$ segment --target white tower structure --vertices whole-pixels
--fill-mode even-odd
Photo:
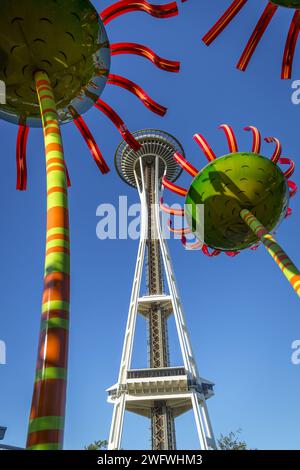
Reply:
[[[138,190],[141,203],[141,233],[125,335],[118,382],[108,389],[108,402],[114,405],[108,448],[112,450],[121,448],[121,443],[125,411],[130,411],[151,419],[152,443],[152,450],[176,450],[175,421],[176,417],[192,409],[194,416],[201,450],[215,449],[215,442],[206,404],[206,400],[214,394],[213,383],[200,377],[198,371],[178,290],[166,241],[163,235],[160,213],[160,199],[162,195],[162,177],[165,175],[169,181],[176,181],[182,170],[172,157],[176,151],[185,154],[177,139],[164,132],[149,129],[136,132],[134,136],[141,144],[141,148],[136,154],[124,140],[118,147],[115,158],[115,164],[120,177],[128,184]],[[148,369],[131,369],[132,357],[137,315],[142,315],[148,323]],[[174,315],[182,356],[182,363],[176,367],[170,367],[168,340],[168,319]],[[141,285],[146,277],[146,286]]]

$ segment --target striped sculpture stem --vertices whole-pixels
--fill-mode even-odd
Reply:
[[[260,240],[264,245],[271,256],[282,271],[284,275],[287,279],[297,294],[300,298],[300,272],[288,256],[280,246],[275,239],[250,211],[243,209],[240,213],[241,217],[244,221]]]
[[[42,313],[36,372],[28,433],[27,448],[34,450],[61,450],[63,443],[66,396],[66,389],[68,350],[69,316],[70,276],[69,223],[66,173],[61,135],[54,97],[50,81],[46,73],[38,71],[35,75],[36,88],[42,117],[45,145],[47,184],[47,229],[44,288],[42,303]]]

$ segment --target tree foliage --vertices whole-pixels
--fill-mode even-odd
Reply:
[[[85,446],[85,450],[93,450],[91,451],[106,450],[107,448],[108,442],[105,440],[98,440],[100,441],[96,441],[87,446]]]
[[[218,442],[218,446],[219,450],[249,450],[245,441],[239,439],[239,435],[242,431],[240,429],[235,432],[233,432],[233,431],[226,435],[221,434],[221,435],[217,442]]]

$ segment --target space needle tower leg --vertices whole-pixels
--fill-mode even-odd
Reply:
[[[113,450],[120,449],[123,429],[125,406],[125,396],[124,391],[126,387],[127,372],[130,368],[132,356],[133,342],[135,332],[138,306],[138,302],[145,258],[145,253],[147,240],[148,222],[147,203],[144,189],[144,180],[142,172],[142,184],[137,186],[140,195],[141,205],[141,233],[137,257],[131,296],[125,335],[118,381],[118,397],[115,403],[108,444],[108,449]]]

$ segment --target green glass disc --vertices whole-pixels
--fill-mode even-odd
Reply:
[[[248,227],[241,219],[239,214],[241,209],[245,208],[251,211],[268,230],[272,231],[280,222],[286,212],[289,199],[289,192],[285,176],[277,165],[265,157],[251,153],[234,153],[217,159],[207,165],[195,178],[188,192],[186,199],[186,214],[187,220],[192,230],[199,240],[206,243],[209,247],[225,251],[237,251],[254,245],[258,240]],[[197,205],[204,204],[204,227],[201,218],[201,211]]]
[[[74,109],[76,113],[82,114],[91,108],[101,94],[106,83],[110,65],[110,53],[108,40],[105,29],[98,13],[90,1],[86,0],[0,0],[0,79],[6,84],[6,104],[0,106],[0,117],[16,124],[25,120],[29,126],[37,127],[41,125],[40,114],[33,76],[35,71],[42,70],[49,75],[53,88],[60,121],[64,123],[73,119],[70,107]]]

